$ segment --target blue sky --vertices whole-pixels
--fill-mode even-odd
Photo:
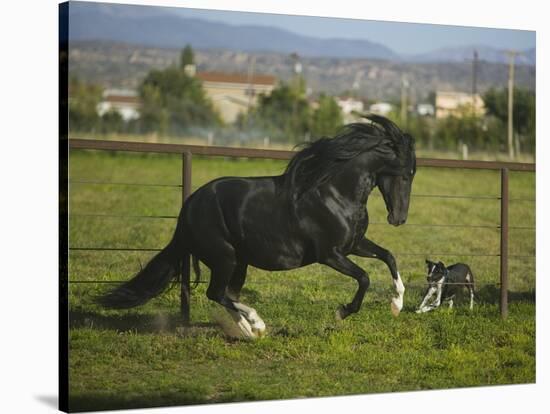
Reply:
[[[178,8],[170,8],[169,10],[181,16],[192,17],[221,22],[234,25],[250,25],[273,26],[304,35],[323,38],[342,38],[365,39],[380,43],[401,54],[414,54],[428,52],[436,49],[456,46],[485,45],[503,49],[526,49],[535,47],[535,32],[531,31],[424,24],[374,21],[347,19],[251,13]]]

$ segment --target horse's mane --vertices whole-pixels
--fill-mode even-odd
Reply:
[[[413,142],[411,135],[405,134],[392,122],[384,117],[371,114],[363,116],[371,123],[354,123],[346,125],[332,138],[324,137],[310,143],[302,144],[303,148],[293,156],[286,168],[284,188],[295,200],[308,190],[316,188],[330,179],[340,171],[344,163],[367,151],[375,151],[381,156],[389,159],[398,157],[403,165],[411,153]]]

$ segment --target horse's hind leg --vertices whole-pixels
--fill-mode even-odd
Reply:
[[[233,261],[228,260],[222,262],[218,261],[215,266],[212,266],[212,272],[210,284],[207,290],[207,297],[225,307],[238,327],[242,335],[249,338],[256,338],[263,335],[265,331],[265,324],[257,314],[255,310],[233,300],[228,294],[231,277],[238,268],[237,264]]]
[[[229,281],[227,289],[227,295],[234,301],[239,301],[240,293],[244,284],[246,277],[247,268],[247,264],[243,262],[237,262],[237,263]]]
[[[265,333],[266,327],[264,321],[259,316],[256,310],[239,302],[232,301],[228,296],[224,296],[219,303],[223,305],[235,322],[244,336],[250,338],[255,338],[262,337]]]
[[[237,308],[240,315],[244,317],[249,324],[254,337],[260,337],[264,336],[266,330],[266,326],[264,322],[260,317],[254,308],[252,308],[239,302],[232,302],[236,309]]]
[[[258,336],[264,336],[266,327],[264,322],[260,317],[254,308],[252,308],[239,302],[240,293],[246,278],[247,264],[243,262],[238,262],[232,275],[226,292],[229,299],[233,302],[233,306],[238,309],[241,315],[243,315],[250,324],[253,332]]]

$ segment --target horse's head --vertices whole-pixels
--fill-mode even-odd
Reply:
[[[381,170],[378,171],[376,183],[383,197],[388,213],[387,219],[390,224],[397,226],[405,223],[407,219],[412,184],[416,171],[416,159],[414,147],[414,138],[408,134],[403,134],[399,137],[394,139],[392,144],[396,156],[394,159],[385,162]]]

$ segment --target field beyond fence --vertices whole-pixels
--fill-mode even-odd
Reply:
[[[286,398],[531,382],[535,381],[535,172],[509,170],[508,251],[509,318],[504,321],[499,318],[501,239],[501,171],[494,169],[437,168],[438,160],[420,165],[414,182],[408,224],[398,228],[387,225],[385,207],[376,189],[369,200],[369,238],[394,252],[406,287],[405,308],[399,318],[392,318],[388,305],[393,292],[390,274],[382,263],[361,258],[352,258],[371,275],[371,288],[360,313],[341,323],[334,322],[334,311],[339,304],[349,301],[355,290],[354,281],[318,264],[290,272],[267,272],[251,268],[243,294],[244,301],[257,309],[268,325],[268,337],[254,343],[230,340],[210,321],[223,318],[221,311],[206,299],[204,282],[191,295],[191,326],[183,329],[179,309],[179,290],[174,288],[142,307],[126,311],[106,311],[91,303],[92,296],[109,288],[112,282],[126,280],[172,237],[184,190],[193,190],[218,176],[280,175],[286,164],[282,151],[278,160],[192,156],[192,188],[182,188],[182,154],[144,153],[74,149],[70,153],[69,241],[70,349],[70,405],[77,410]],[[425,287],[425,259],[470,263],[476,277],[478,297],[473,314],[460,302],[454,310],[441,309],[427,316],[414,313]]]

